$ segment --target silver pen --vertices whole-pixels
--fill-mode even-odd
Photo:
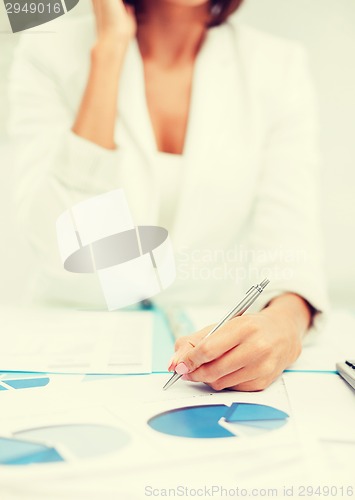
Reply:
[[[246,294],[244,298],[225,315],[213,328],[202,340],[204,340],[210,336],[214,333],[223,325],[228,321],[233,318],[242,315],[250,307],[263,291],[270,281],[268,279],[264,279],[261,283],[251,287]],[[176,371],[172,376],[164,386],[162,390],[166,390],[174,384],[183,376],[179,375]]]

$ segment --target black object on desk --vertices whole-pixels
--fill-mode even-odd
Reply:
[[[338,362],[336,365],[337,370],[339,374],[345,380],[355,391],[355,360],[347,360],[344,362]]]

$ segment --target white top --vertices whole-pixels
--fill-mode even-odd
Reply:
[[[154,166],[159,192],[159,203],[158,224],[171,232],[174,224],[174,220],[177,212],[179,198],[182,187],[184,157],[180,155],[158,152],[154,159]]]
[[[179,188],[174,190],[180,166],[156,162],[156,147],[145,96],[144,70],[137,42],[133,40],[127,52],[120,81],[116,133],[117,150],[110,151],[76,136],[71,130],[90,71],[90,51],[96,39],[95,20],[91,17],[57,21],[53,33],[46,34],[46,44],[40,35],[24,36],[18,47],[9,85],[12,105],[11,133],[15,141],[18,211],[22,226],[38,257],[37,280],[33,294],[40,301],[96,307],[105,307],[95,276],[68,273],[62,267],[57,246],[55,227],[57,217],[80,200],[119,188],[124,189],[136,225],[156,225],[160,217],[164,225],[172,223],[173,205],[176,210],[171,236],[175,251],[177,278],[174,284],[156,299],[170,303],[209,304],[217,301],[226,306],[234,303],[252,285],[268,276],[270,284],[255,305],[258,309],[284,291],[298,293],[321,311],[325,306],[325,288],[319,249],[317,130],[313,90],[304,50],[295,42],[278,38],[238,24],[232,17],[225,24],[209,30],[197,60],[193,79],[191,103],[184,149],[184,171]],[[154,163],[163,176],[155,176]]]

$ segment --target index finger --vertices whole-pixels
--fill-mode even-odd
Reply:
[[[169,361],[170,365],[168,369],[169,371],[173,370],[180,360],[185,357],[189,350],[195,347],[206,335],[210,331],[212,327],[207,327],[191,335],[183,336],[177,339],[175,343],[175,352]]]
[[[189,349],[181,360],[186,365],[188,372],[192,372],[202,365],[218,358],[241,343],[246,331],[250,326],[248,321],[238,321],[241,318],[236,318],[233,320],[229,321],[208,338],[203,338],[193,349]]]

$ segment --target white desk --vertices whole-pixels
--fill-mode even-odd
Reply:
[[[124,426],[132,432],[134,446],[121,456],[64,464],[53,464],[29,467],[0,467],[0,500],[113,499],[129,499],[163,498],[169,488],[174,490],[205,498],[214,491],[212,498],[227,498],[221,487],[231,491],[230,497],[241,496],[257,496],[256,488],[261,488],[258,496],[267,496],[267,489],[271,489],[268,496],[284,497],[284,487],[296,498],[303,493],[302,487],[333,487],[331,498],[351,498],[349,487],[354,487],[353,465],[355,454],[355,416],[354,393],[336,373],[316,373],[292,372],[284,374],[283,379],[261,393],[215,393],[212,397],[207,387],[181,383],[174,394],[168,390],[161,401],[161,387],[166,378],[166,374],[98,380],[85,383],[78,381],[64,385],[59,394],[58,389],[49,387],[1,394],[3,412],[2,429],[10,424],[5,417],[16,413],[16,406],[22,409],[33,422],[38,421],[39,407],[50,409],[54,412],[73,411],[86,405],[88,418],[100,414],[96,407],[109,409],[110,418],[117,419],[117,426]],[[196,398],[203,403],[237,401],[246,401],[277,406],[276,402],[289,407],[290,421],[282,432],[274,431],[264,438],[253,438],[243,440],[187,440],[182,443],[181,438],[171,437],[164,440],[143,428],[147,416],[170,407],[188,406]],[[355,319],[336,316],[332,325],[346,324],[348,329],[355,324]]]

